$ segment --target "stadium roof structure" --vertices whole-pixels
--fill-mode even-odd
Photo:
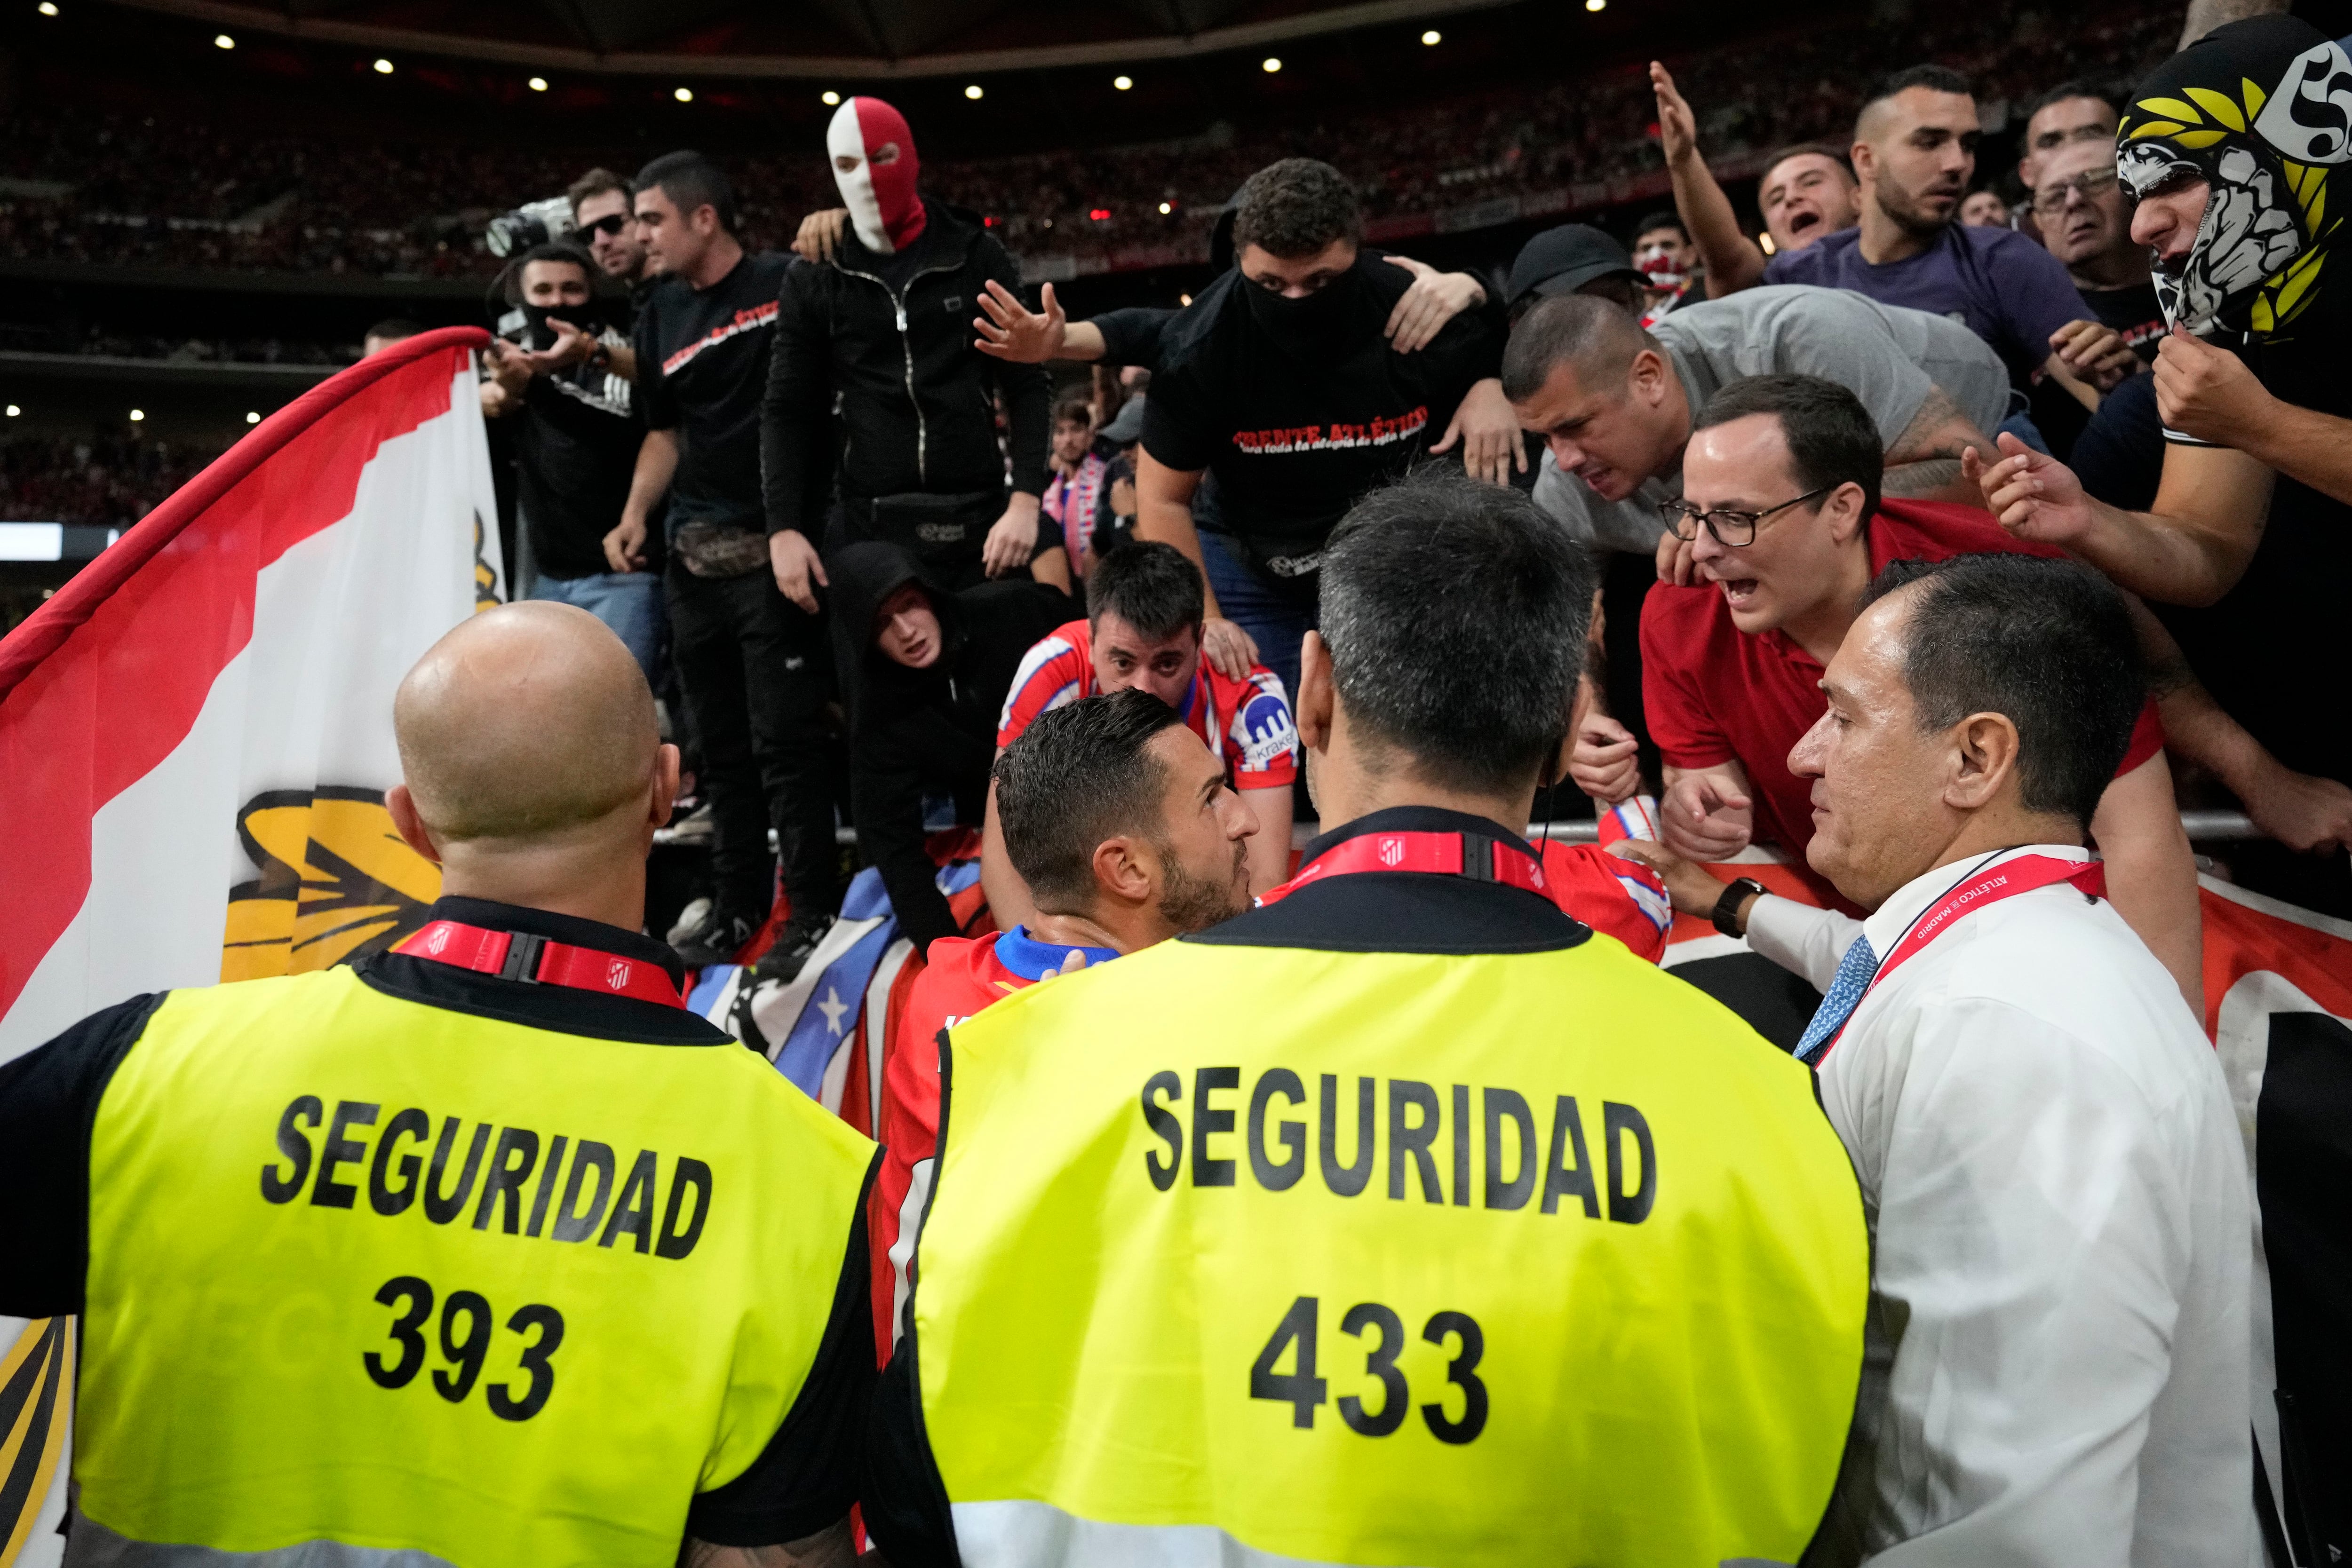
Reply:
[[[1253,48],[1327,34],[1495,8],[1510,0],[1119,0],[1087,5],[1039,5],[1022,0],[118,0],[127,6],[223,26],[328,43],[597,74],[820,79],[849,83],[1155,60]]]

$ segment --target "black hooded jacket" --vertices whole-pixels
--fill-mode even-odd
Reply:
[[[842,497],[857,501],[912,493],[944,496],[1004,492],[1007,461],[997,442],[993,399],[1002,392],[1010,420],[1012,489],[1042,496],[1047,472],[1051,382],[1043,367],[1003,362],[978,352],[972,325],[988,280],[1019,291],[1019,267],[971,214],[927,198],[925,228],[908,248],[894,256],[876,256],[849,230],[828,264],[794,261],[782,280],[761,420],[761,451],[768,532],[793,529],[822,544],[822,519],[813,514],[828,488],[823,469],[836,406],[839,417],[837,471]]]
[[[846,546],[826,559],[835,659],[849,721],[852,809],[863,853],[881,871],[894,911],[919,951],[958,931],[924,848],[922,800],[926,791],[954,795],[961,822],[980,822],[999,718],[1019,664],[1031,646],[1076,612],[1072,599],[1048,585],[1016,577],[949,593],[901,546],[862,541]],[[910,581],[923,587],[941,624],[941,652],[928,668],[913,671],[892,661],[874,645],[877,612],[890,595]]]

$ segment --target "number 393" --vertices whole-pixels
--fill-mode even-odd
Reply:
[[[551,1362],[566,1331],[562,1314],[550,1305],[526,1304],[505,1320],[508,1330],[529,1338],[520,1355],[520,1369],[530,1379],[519,1393],[505,1382],[485,1386],[485,1402],[494,1416],[518,1422],[530,1419],[545,1406],[555,1386]],[[451,1404],[462,1403],[471,1392],[484,1366],[494,1332],[494,1314],[488,1301],[476,1291],[457,1289],[442,1301],[437,1336],[446,1367],[435,1370],[432,1380],[436,1392]],[[416,1276],[398,1276],[383,1283],[373,1300],[384,1307],[403,1304],[386,1332],[398,1349],[396,1359],[371,1350],[361,1357],[370,1377],[382,1387],[399,1390],[415,1379],[428,1356],[425,1326],[433,1315],[436,1295],[430,1284]]]
[[[1318,1373],[1319,1298],[1300,1296],[1292,1303],[1251,1367],[1250,1397],[1292,1405],[1294,1427],[1312,1428],[1318,1408],[1328,1400],[1328,1382]],[[1360,1397],[1347,1395],[1335,1401],[1339,1414],[1350,1430],[1366,1437],[1387,1437],[1401,1428],[1412,1408],[1407,1379],[1396,1364],[1407,1345],[1403,1322],[1394,1310],[1378,1302],[1360,1302],[1349,1309],[1339,1322],[1340,1332],[1366,1341],[1364,1375],[1379,1380],[1382,1390],[1378,1408],[1368,1410]],[[1456,1351],[1446,1370],[1447,1382],[1463,1395],[1463,1413],[1458,1419],[1448,1416],[1444,1399],[1423,1404],[1420,1411],[1432,1434],[1447,1444],[1466,1444],[1478,1437],[1488,1417],[1488,1390],[1475,1373],[1485,1350],[1483,1331],[1475,1320],[1460,1312],[1444,1311],[1432,1315],[1423,1329],[1423,1340],[1442,1346],[1453,1341]],[[1295,1356],[1291,1373],[1278,1373],[1276,1365],[1288,1353]]]

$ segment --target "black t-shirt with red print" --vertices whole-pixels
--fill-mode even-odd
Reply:
[[[1349,272],[1306,300],[1280,300],[1231,270],[1209,286],[1167,332],[1165,362],[1150,385],[1142,436],[1143,448],[1169,468],[1213,473],[1219,490],[1223,530],[1237,539],[1258,576],[1305,599],[1313,595],[1316,562],[1329,530],[1362,494],[1404,473],[1442,437],[1463,397],[1475,382],[1497,374],[1505,334],[1494,308],[1456,315],[1427,347],[1410,354],[1394,351],[1382,330],[1413,275],[1366,249]]]

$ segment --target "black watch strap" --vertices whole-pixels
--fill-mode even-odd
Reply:
[[[1748,877],[1738,877],[1728,883],[1718,899],[1712,913],[1712,923],[1720,933],[1727,936],[1739,937],[1744,934],[1734,925],[1740,903],[1751,894],[1762,895],[1769,891],[1757,880]]]

